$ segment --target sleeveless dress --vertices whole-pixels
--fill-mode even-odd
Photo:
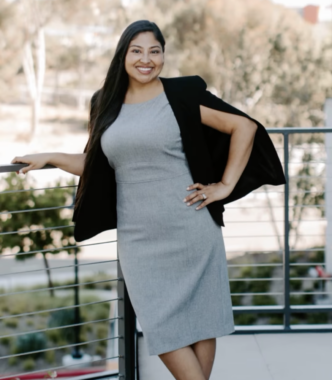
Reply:
[[[201,200],[189,206],[182,200],[192,192],[186,189],[193,181],[184,151],[179,127],[165,92],[145,102],[133,104],[123,104],[117,119],[101,136],[101,147],[115,173],[117,194],[117,233],[118,255],[129,295],[146,343],[149,355],[157,355],[187,346],[201,340],[227,335],[235,331],[225,249],[221,228],[213,219],[206,207],[195,211]]]

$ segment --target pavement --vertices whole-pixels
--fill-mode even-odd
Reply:
[[[288,333],[280,334],[275,333],[271,334],[255,334],[229,335],[217,339],[217,350],[210,380],[295,380],[332,379],[332,369],[331,365],[332,351],[332,333]],[[139,356],[140,378],[146,380],[175,380],[170,373],[158,356],[149,356],[142,336],[139,342]]]

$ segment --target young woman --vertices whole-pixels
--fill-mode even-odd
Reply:
[[[82,241],[106,229],[117,228],[119,258],[130,298],[140,324],[150,355],[158,355],[177,380],[207,380],[210,376],[216,351],[216,338],[233,333],[234,324],[225,250],[221,229],[224,203],[237,199],[265,183],[277,185],[285,182],[278,157],[264,127],[257,121],[208,92],[204,80],[198,76],[171,78],[158,77],[164,65],[165,41],[158,27],[152,22],[142,20],[129,25],[122,34],[102,88],[92,95],[88,141],[83,154],[45,153],[15,157],[11,163],[26,163],[23,173],[51,164],[80,177],[74,215],[76,240]]]

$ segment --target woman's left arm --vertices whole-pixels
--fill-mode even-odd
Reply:
[[[199,209],[214,201],[224,199],[231,193],[245,168],[249,160],[253,145],[256,131],[258,127],[256,123],[246,117],[220,111],[200,105],[201,121],[204,125],[215,129],[221,132],[231,135],[228,158],[224,172],[220,182],[208,185],[196,184],[191,185],[187,190],[192,190],[196,188],[197,192],[192,193],[183,200],[190,205],[203,199],[202,192],[208,198],[195,209]]]

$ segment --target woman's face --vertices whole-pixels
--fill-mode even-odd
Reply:
[[[135,80],[141,83],[147,83],[157,78],[163,67],[164,61],[164,54],[160,42],[155,39],[153,32],[142,32],[137,35],[130,43],[125,59],[125,68],[129,76],[129,80]]]

